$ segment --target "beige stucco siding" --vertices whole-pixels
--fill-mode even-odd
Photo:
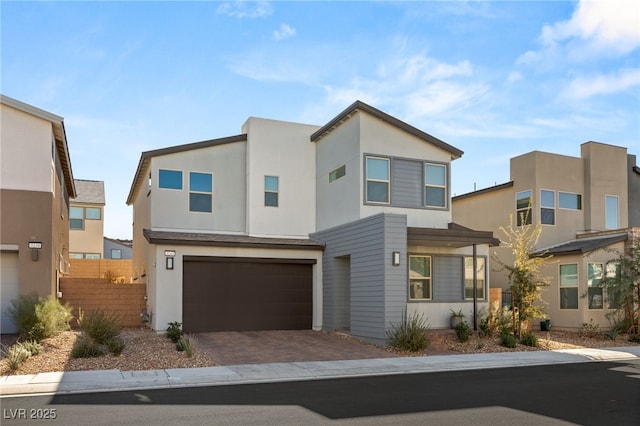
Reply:
[[[85,217],[83,224],[85,229],[70,229],[69,234],[69,241],[70,251],[74,253],[88,253],[99,254],[100,258],[104,258],[104,242],[103,238],[104,234],[104,206],[93,204],[72,203],[72,207],[91,208],[96,208],[100,209],[100,219],[89,219]]]

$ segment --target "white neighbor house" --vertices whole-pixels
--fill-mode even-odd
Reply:
[[[450,309],[462,309],[470,320],[474,304],[472,282],[477,281],[476,309],[488,306],[489,246],[497,244],[491,232],[474,231],[451,223],[450,162],[462,155],[462,151],[358,100],[323,127],[249,117],[239,135],[142,153],[127,202],[134,207],[134,275],[147,283],[149,323],[155,329],[164,330],[169,322],[180,321],[188,332],[237,330],[292,329],[350,329],[353,336],[383,344],[390,324],[399,322],[403,311],[424,313],[433,329],[448,327]],[[478,273],[473,273],[474,256]]]

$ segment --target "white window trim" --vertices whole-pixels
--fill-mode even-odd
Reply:
[[[617,195],[605,194],[604,217],[605,221],[605,229],[609,230],[612,229],[619,229],[620,227],[620,197]],[[617,202],[617,209],[616,222],[617,226],[616,227],[612,228],[607,227],[608,218],[607,213],[607,199],[609,198],[615,198]]]
[[[213,214],[214,210],[214,200],[213,195],[214,191],[214,175],[212,172],[198,171],[189,171],[189,177],[188,181],[189,185],[188,190],[189,197],[188,204],[188,209],[189,213],[202,214]],[[196,194],[211,195],[211,211],[197,211],[191,210],[190,199],[190,193]],[[191,189],[191,173],[203,174],[211,176],[211,192],[199,191]]]
[[[541,188],[539,191],[539,202],[540,224],[544,226],[551,226],[555,227],[557,224],[557,214],[556,214],[558,202],[557,197],[557,191],[551,189]],[[544,191],[553,192],[553,196],[554,206],[552,207],[547,207],[542,205],[542,192]],[[554,224],[546,224],[542,223],[542,209],[553,210]]]
[[[521,211],[529,211],[529,221],[532,225],[533,221],[533,190],[528,189],[526,190],[519,191],[515,193],[514,206],[516,214],[516,226],[523,226],[528,224],[526,218],[524,223],[522,225],[518,225],[519,216]],[[518,208],[518,195],[526,192],[530,192],[529,198],[529,202],[528,207],[521,209]]]
[[[428,162],[424,162],[423,167],[424,179],[423,177],[424,189],[423,194],[424,200],[423,205],[428,208],[437,209],[448,209],[449,201],[448,203],[449,193],[448,191],[449,185],[448,186],[449,181],[448,168],[447,164],[441,163]],[[445,185],[428,184],[426,181],[426,166],[431,166],[440,167],[444,168],[445,178]],[[426,198],[426,187],[439,188],[444,188],[444,206],[428,205]]]
[[[431,255],[409,254],[408,269],[408,275],[407,292],[408,300],[412,302],[416,302],[433,301],[433,259]],[[410,290],[411,284],[410,270],[411,266],[411,259],[416,257],[421,258],[428,258],[430,275],[429,277],[421,278],[423,280],[428,280],[429,284],[429,298],[411,298],[411,294]]]
[[[581,211],[583,210],[582,205],[583,198],[581,193],[577,193],[565,191],[557,191],[557,199],[558,197],[557,208],[558,210],[573,211]],[[560,206],[560,193],[564,194],[580,196],[580,201],[581,207],[580,209],[564,208]]]
[[[580,269],[578,263],[562,263],[564,264],[559,264],[558,269],[558,292],[559,298],[558,309],[562,311],[575,311],[580,309],[580,297],[579,293],[580,281]],[[576,308],[561,308],[561,290],[566,288],[567,289],[576,289],[578,295],[577,299],[578,303]],[[570,265],[576,265],[576,286],[563,286],[561,278],[561,266],[567,266]]]
[[[366,179],[365,188],[365,199],[366,203],[382,205],[391,205],[391,159],[386,157],[382,157],[369,155],[365,155],[365,181]],[[374,159],[383,160],[387,162],[387,175],[390,177],[386,180],[378,179],[368,177],[368,159]],[[369,200],[368,195],[368,182],[372,182],[387,183],[387,201],[375,201]]]
[[[273,207],[275,208],[280,207],[280,196],[279,198],[280,181],[279,176],[273,175],[265,175],[264,178],[264,187],[265,199],[264,206],[267,207]],[[267,178],[275,178],[277,181],[277,185],[278,189],[274,191],[275,190],[268,190],[266,187],[266,182]],[[276,194],[276,205],[267,205],[266,200],[266,195],[267,193]]]
[[[482,260],[484,263],[484,273],[482,276],[478,275],[478,282],[482,279],[482,290],[483,298],[477,298],[477,300],[486,300],[487,286],[486,287],[487,277],[487,261],[485,256],[476,256],[477,260]],[[463,281],[464,285],[463,292],[465,300],[473,300],[473,296],[468,298],[466,295],[466,279],[467,281],[466,272],[466,263],[467,259],[473,260],[473,256],[463,256],[463,265],[464,269],[463,276]],[[469,279],[473,280],[473,276]]]
[[[604,310],[605,304],[605,293],[606,293],[604,284],[605,272],[605,264],[602,262],[587,262],[587,310],[600,311]],[[602,284],[598,286],[594,286],[589,284],[589,266],[590,264],[600,265],[601,269],[602,276],[600,278]],[[602,299],[602,308],[591,308],[589,301],[589,288],[599,288],[603,290],[601,295]]]

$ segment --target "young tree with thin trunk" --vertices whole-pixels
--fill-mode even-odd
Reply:
[[[614,310],[609,315],[617,315],[622,314],[623,320],[629,334],[640,335],[640,236],[636,236],[632,241],[631,246],[625,253],[621,253],[618,257],[607,262],[607,272],[604,278],[604,283],[606,287],[609,300],[609,306]],[[611,273],[608,271],[616,271]]]

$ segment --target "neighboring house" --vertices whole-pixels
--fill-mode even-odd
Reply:
[[[10,333],[18,331],[6,310],[19,295],[37,294],[41,296],[58,296],[59,277],[68,272],[69,241],[68,219],[69,202],[76,194],[63,118],[6,96],[0,95],[1,111],[0,156],[0,247],[1,333]]]
[[[104,237],[104,259],[132,259],[132,241],[130,240],[111,239],[111,238]]]
[[[69,214],[70,242],[70,258],[75,259],[100,259],[104,257],[103,251],[104,214],[105,198],[104,181],[82,180],[76,179],[75,184],[77,193],[77,197],[71,201]]]
[[[627,148],[592,142],[581,144],[581,157],[575,157],[535,151],[510,159],[511,180],[504,184],[453,197],[453,219],[462,225],[493,230],[499,238],[504,238],[499,227],[508,227],[510,214],[515,221],[514,226],[541,223],[542,230],[537,246],[538,254],[549,253],[555,258],[542,272],[551,279],[551,286],[543,291],[546,311],[554,326],[566,328],[578,328],[591,320],[603,327],[610,326],[606,315],[609,311],[606,291],[600,285],[608,261],[615,257],[617,252],[623,252],[634,227],[640,226],[640,170],[635,163],[635,156],[627,154]],[[509,286],[506,272],[491,270],[491,285],[507,290]],[[503,262],[510,263],[512,259],[508,249],[501,247],[494,250]]]
[[[126,202],[134,207],[134,274],[147,281],[150,322],[153,329],[165,329],[169,322],[180,321],[186,331],[289,329],[349,329],[355,337],[383,344],[391,323],[399,323],[404,311],[422,313],[434,329],[448,327],[450,309],[473,313],[474,299],[472,282],[477,281],[477,310],[488,305],[489,273],[489,246],[497,243],[490,232],[475,231],[451,223],[450,162],[463,154],[460,150],[358,100],[323,127],[249,117],[240,135],[143,152]]]

